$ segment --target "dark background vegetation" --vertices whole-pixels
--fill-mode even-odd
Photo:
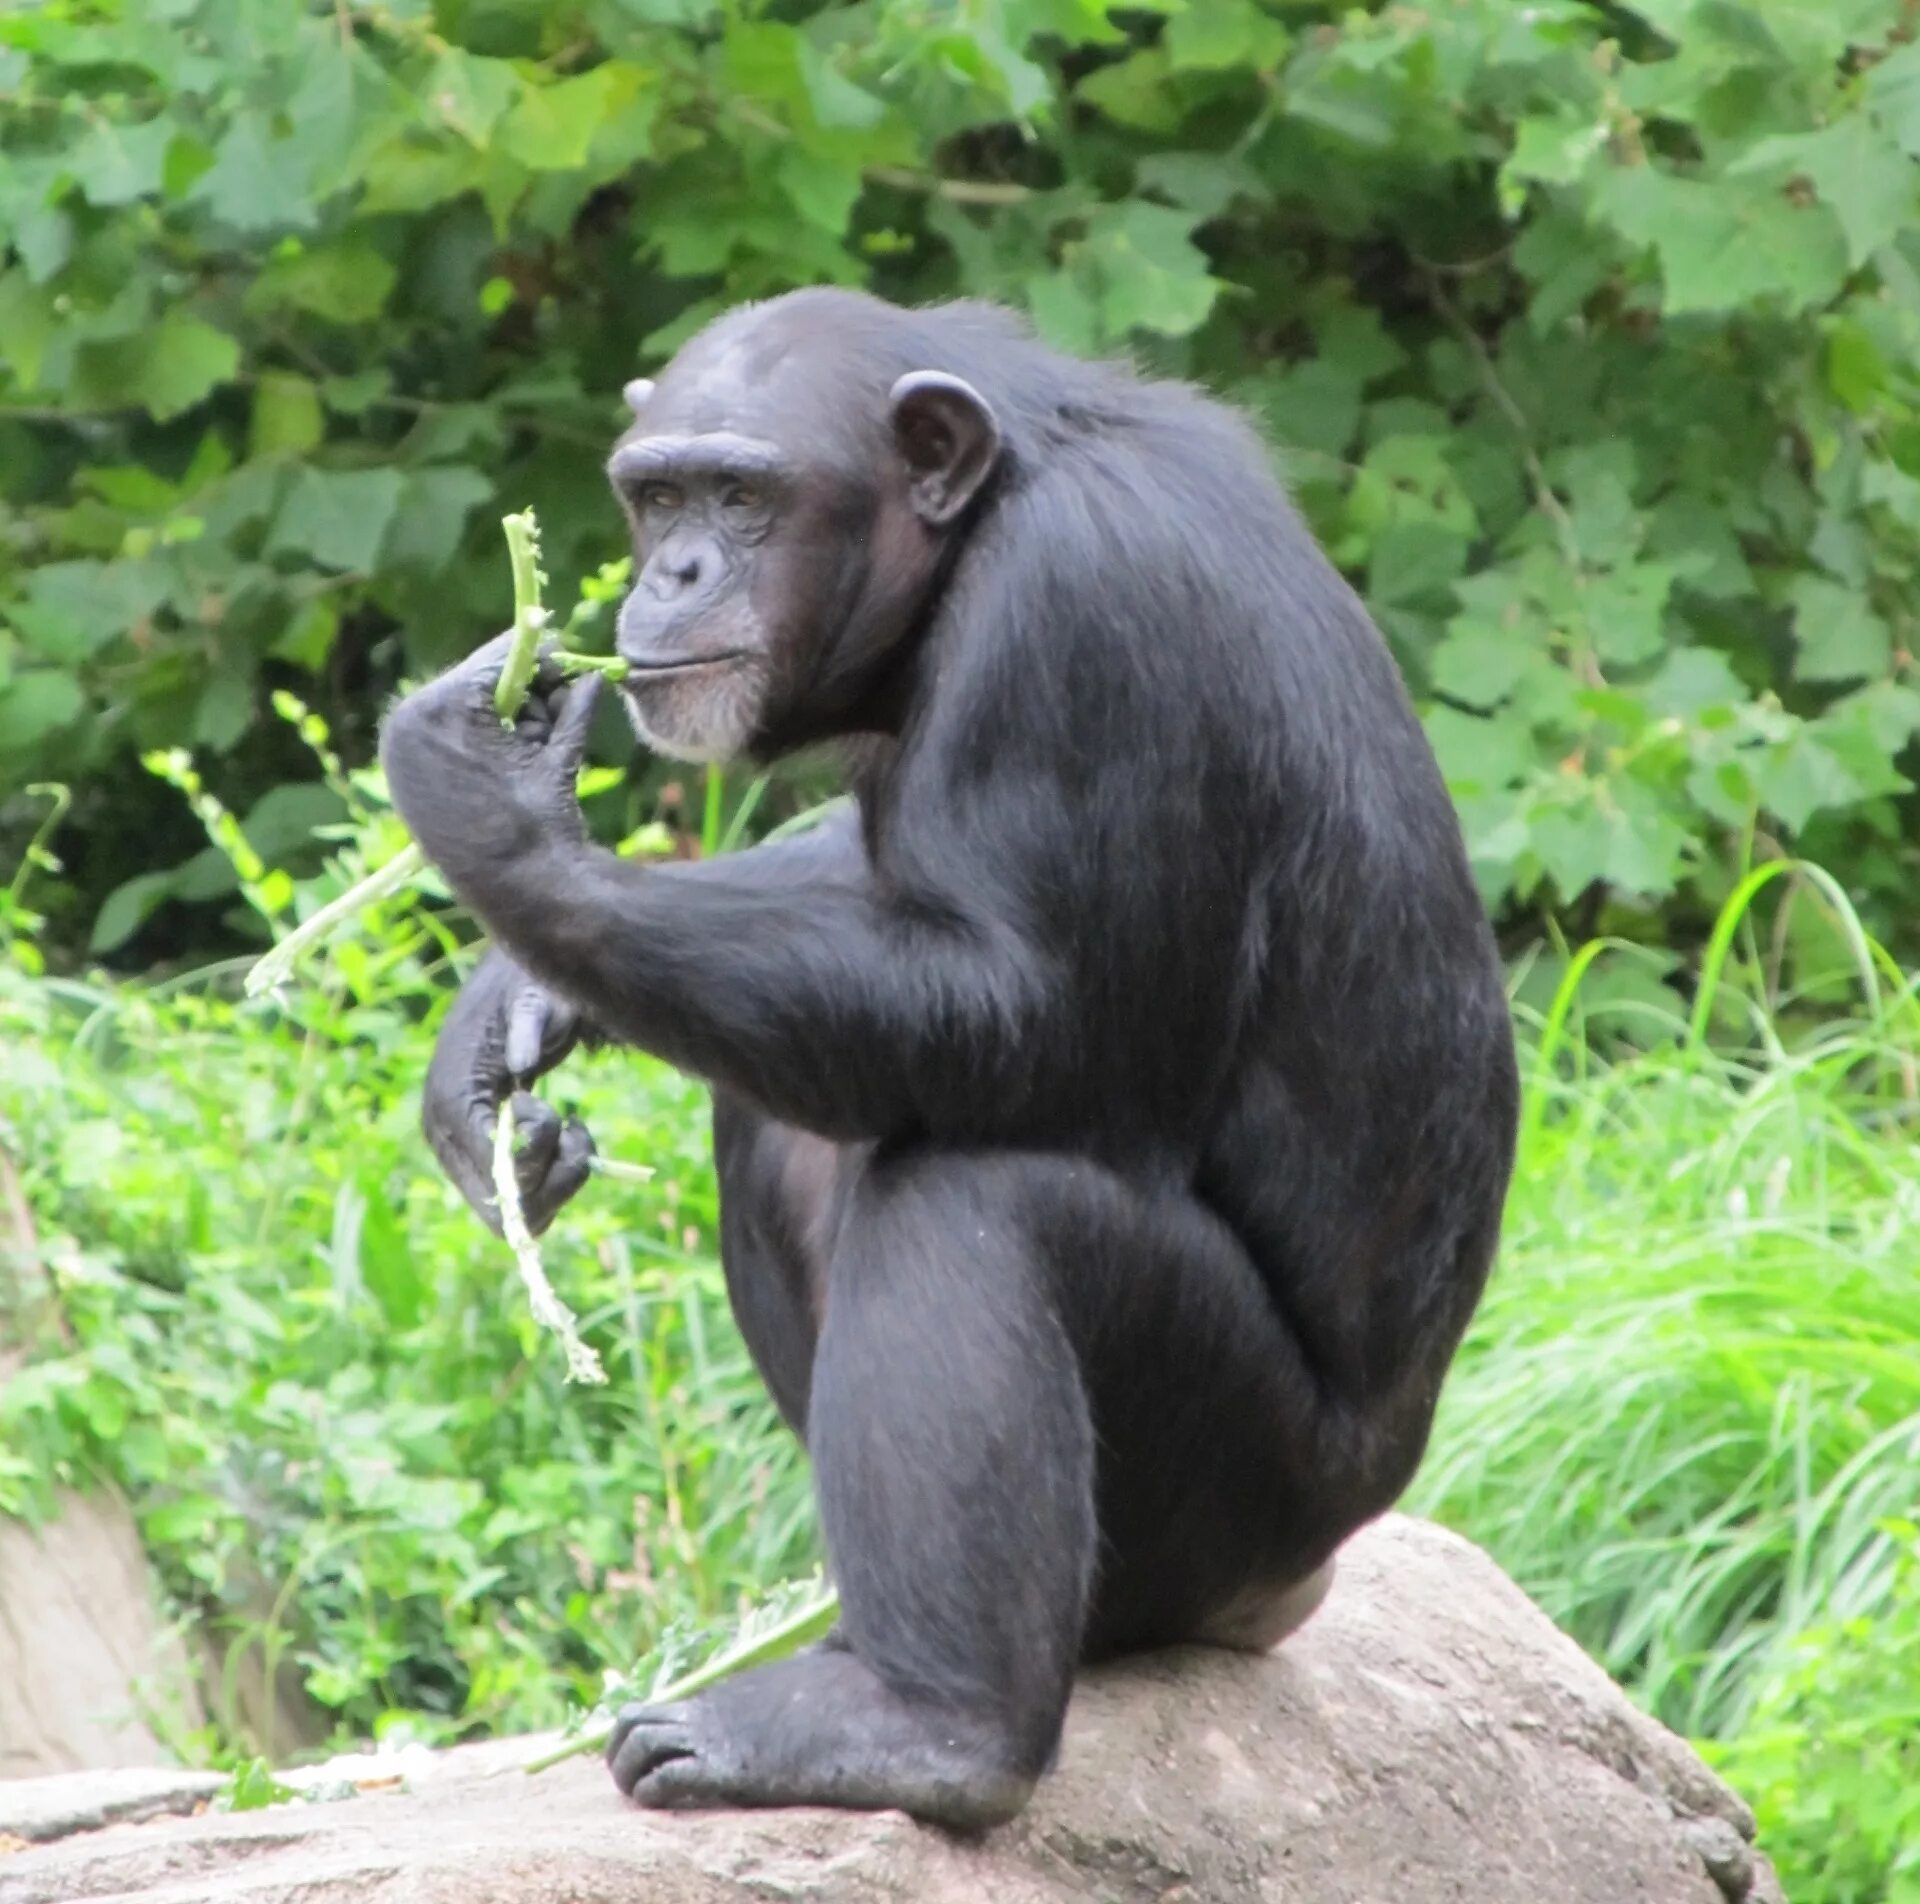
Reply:
[[[537,506],[560,601],[621,546],[598,466],[622,416],[617,391],[721,307],[806,282],[1015,302],[1058,344],[1200,379],[1258,416],[1310,520],[1385,627],[1429,727],[1510,951],[1531,1091],[1505,1265],[1456,1381],[1418,1501],[1483,1540],[1652,1708],[1723,1753],[1812,1904],[1920,1900],[1920,1220],[1914,563],[1920,551],[1920,8],[1910,0],[1444,0],[1384,7],[1232,0],[1111,8],[1101,0],[392,0],[53,0],[0,15],[0,876],[0,1156],[31,1212],[0,1250],[50,1276],[60,1310],[0,1395],[0,1511],[43,1512],[51,1482],[108,1475],[129,1489],[180,1615],[228,1651],[277,1658],[345,1736],[407,1726],[434,1736],[551,1721],[680,1622],[721,1620],[814,1555],[801,1463],[777,1431],[723,1313],[699,1093],[652,1065],[601,1062],[569,1083],[610,1150],[660,1167],[653,1187],[583,1199],[549,1256],[616,1377],[606,1392],[565,1391],[499,1254],[427,1167],[412,1102],[462,928],[407,896],[374,912],[280,1004],[238,1002],[238,958],[400,844],[367,762],[384,698],[506,621],[502,510]],[[639,764],[593,781],[595,824],[634,851],[720,851],[818,796],[820,768],[763,788]],[[185,1747],[227,1762],[258,1747],[229,1716]]]
[[[297,855],[330,803],[264,697],[291,686],[326,712],[349,759],[366,756],[383,694],[502,621],[501,509],[537,505],[563,579],[619,551],[598,463],[619,421],[618,388],[724,305],[804,282],[857,283],[906,300],[976,292],[1024,305],[1051,340],[1203,379],[1261,417],[1312,521],[1389,631],[1458,795],[1489,900],[1521,927],[1555,906],[1650,937],[1687,938],[1724,895],[1742,835],[1801,842],[1856,890],[1875,927],[1912,929],[1912,567],[1919,542],[1920,54],[1901,0],[1650,0],[1640,8],[1473,0],[1369,9],[1206,0],[1164,11],[1066,0],[712,6],[701,0],[511,0],[307,7],[284,0],[59,0],[1,20],[0,327],[0,795],[52,774],[76,787],[62,886],[41,891],[57,944],[144,964],[215,939],[224,872],[136,768],[141,748],[187,744],[269,861]]]

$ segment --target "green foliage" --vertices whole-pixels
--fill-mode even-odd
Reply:
[[[22,961],[0,962],[0,1135],[36,1214],[35,1250],[54,1282],[65,1330],[0,1387],[0,1514],[43,1512],[55,1487],[109,1473],[128,1489],[181,1617],[211,1636],[231,1676],[245,1657],[286,1665],[346,1738],[381,1733],[401,1714],[417,1734],[551,1724],[598,1699],[607,1663],[636,1661],[669,1632],[730,1619],[763,1584],[806,1569],[816,1550],[802,1467],[732,1330],[714,1249],[715,1195],[700,1091],[631,1053],[570,1067],[564,1082],[610,1157],[656,1167],[645,1187],[596,1180],[545,1244],[550,1269],[615,1378],[589,1399],[565,1386],[565,1357],[529,1316],[510,1256],[440,1179],[417,1132],[417,1101],[454,944],[441,918],[409,891],[382,902],[314,962],[283,1004],[239,1000],[244,958],[144,991],[29,977]],[[306,915],[394,850],[399,831],[374,774],[329,775],[349,816],[328,869],[281,892],[188,764],[162,756],[154,763],[191,802],[262,912]],[[213,1737],[180,1744],[220,1756],[266,1749],[221,1710]],[[285,700],[279,712],[330,763],[330,733],[311,711]]]
[[[1797,879],[1772,867],[1750,877],[1710,944],[1690,1021],[1675,1011],[1662,959],[1598,940],[1571,961],[1543,960],[1519,985],[1528,1091],[1501,1262],[1443,1399],[1432,1451],[1410,1499],[1485,1544],[1539,1602],[1661,1719],[1701,1737],[1761,1815],[1761,1839],[1802,1904],[1914,1904],[1920,1897],[1915,1739],[1920,1737],[1920,1575],[1912,1526],[1920,1461],[1920,1181],[1914,1170],[1920,1055],[1920,977],[1900,974],[1843,909],[1813,920],[1805,896],[1775,909],[1763,932],[1748,908]],[[1861,1002],[1844,1017],[1823,977],[1818,1015],[1767,990],[1789,938],[1807,933],[1803,967],[1838,976]]]
[[[757,9],[729,0],[294,5],[290,0],[52,0],[0,20],[0,92],[0,793],[57,770],[80,794],[72,884],[42,894],[102,949],[176,944],[154,913],[232,891],[180,825],[154,827],[132,755],[187,744],[240,820],[311,778],[261,708],[267,686],[297,686],[364,757],[381,687],[471,647],[500,615],[487,525],[506,501],[540,508],[560,585],[612,552],[618,524],[596,474],[621,385],[724,304],[806,282],[860,283],[906,299],[970,289],[1026,305],[1046,336],[1074,350],[1125,350],[1244,401],[1273,432],[1306,512],[1383,619],[1430,723],[1490,899],[1509,910],[1612,893],[1611,921],[1642,935],[1712,913],[1748,833],[1805,839],[1890,932],[1916,860],[1907,767],[1920,723],[1909,588],[1920,539],[1920,53],[1903,0],[1729,7],[1718,0],[1361,7],[1231,0],[1114,10],[1103,0],[985,0],[933,16],[915,0]],[[305,835],[282,827],[268,860],[300,866]]]
[[[1920,1531],[1910,1522],[1889,1524],[1888,1535],[1899,1543],[1899,1562],[1884,1602],[1872,1617],[1860,1615],[1815,1626],[1790,1649],[1744,1730],[1728,1745],[1710,1749],[1720,1771],[1754,1802],[1762,1840],[1778,1863],[1791,1896],[1834,1904],[1915,1904],[1920,1898]]]
[[[267,1760],[256,1756],[236,1767],[229,1785],[214,1796],[213,1808],[220,1811],[244,1812],[264,1809],[293,1800],[298,1796],[297,1791],[277,1781]]]

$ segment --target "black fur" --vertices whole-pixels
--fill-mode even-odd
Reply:
[[[1015,1809],[1052,1753],[1077,1660],[1189,1637],[1259,1645],[1302,1616],[1338,1543],[1400,1493],[1421,1457],[1440,1383],[1487,1275],[1511,1161],[1517,1083],[1500,971],[1446,792],[1379,633],[1306,532],[1241,419],[1189,389],[1059,357],[999,310],[964,303],[910,314],[846,293],[816,291],[732,315],[688,349],[651,401],[709,399],[714,363],[792,397],[787,447],[859,499],[891,456],[886,393],[907,372],[961,377],[997,420],[1000,454],[882,653],[837,671],[831,651],[781,665],[832,690],[770,692],[754,747],[769,754],[824,731],[878,737],[859,785],[858,821],[714,862],[638,869],[582,844],[548,780],[482,824],[474,807],[543,772],[471,716],[492,675],[473,663],[399,709],[385,751],[396,799],[428,852],[518,965],[602,1030],[714,1082],[726,1269],[741,1327],[787,1418],[808,1438],[845,1621],[837,1645],[672,1712],[630,1712],[613,1752],[620,1784],[655,1803],[896,1803],[951,1823],[985,1823]],[[498,1033],[495,1065],[466,1095],[499,1102]],[[813,579],[823,601],[851,599],[845,577]]]

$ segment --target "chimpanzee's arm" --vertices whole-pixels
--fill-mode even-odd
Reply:
[[[875,1137],[926,1126],[979,1129],[1005,1113],[1018,1089],[1023,1028],[1033,1028],[1040,999],[1032,957],[1011,933],[979,918],[919,916],[878,896],[870,883],[761,884],[756,851],[697,865],[643,869],[589,847],[448,878],[530,970],[571,995],[586,999],[612,1033],[696,1074],[736,1088],[780,1119],[841,1140]]]
[[[988,1129],[1005,1117],[1034,1068],[1049,1012],[1045,963],[993,903],[983,869],[966,906],[914,904],[880,889],[864,861],[835,840],[791,842],[692,865],[645,868],[587,843],[571,788],[589,713],[591,683],[568,689],[557,712],[537,699],[514,731],[492,715],[486,651],[413,697],[390,719],[382,752],[394,797],[423,849],[511,957],[538,981],[581,1006],[607,1034],[741,1092],[779,1118],[836,1138],[872,1137],[928,1126]],[[818,855],[818,877],[797,877]]]

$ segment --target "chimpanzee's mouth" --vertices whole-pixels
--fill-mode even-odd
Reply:
[[[653,677],[680,674],[737,661],[745,657],[746,649],[734,649],[705,654],[653,657],[643,660],[623,655],[628,665],[628,681]]]

